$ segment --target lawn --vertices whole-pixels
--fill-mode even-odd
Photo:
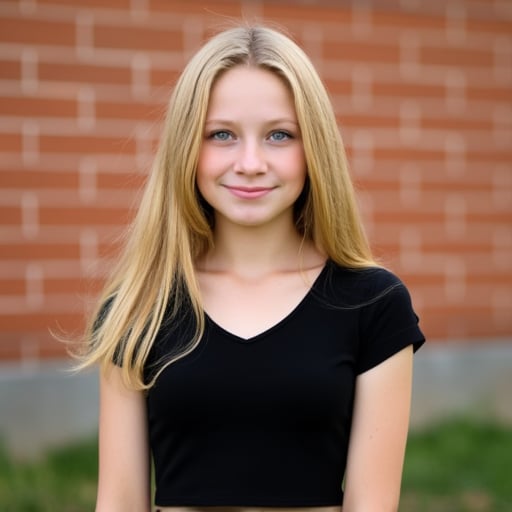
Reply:
[[[458,419],[421,432],[412,433],[409,440],[405,462],[400,512],[512,512],[512,428]]]
[[[512,459],[512,429],[501,426],[465,420],[453,420],[423,431],[412,432],[409,439],[404,472],[400,512],[509,512],[512,508],[512,487],[511,483]],[[48,453],[42,460],[30,463],[13,463],[4,452],[0,452],[0,510],[12,512],[80,512],[93,511],[96,488],[97,466],[96,441],[92,440],[81,444]]]

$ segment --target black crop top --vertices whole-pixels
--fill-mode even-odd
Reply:
[[[329,261],[306,296],[294,310],[272,328],[246,341],[226,331],[206,316],[206,329],[199,346],[189,355],[166,368],[148,392],[147,403],[150,443],[154,461],[156,485],[155,503],[159,506],[229,506],[292,507],[341,505],[343,498],[342,486],[347,456],[356,377],[410,344],[417,350],[424,341],[406,288],[394,275],[384,269],[347,270]],[[151,353],[150,363],[165,355],[191,331],[188,320],[175,329],[162,327]]]

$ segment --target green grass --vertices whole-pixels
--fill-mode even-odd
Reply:
[[[512,508],[512,430],[508,428],[466,420],[453,420],[424,431],[411,433],[409,440],[404,471],[400,512],[509,512]],[[92,440],[78,445],[50,452],[39,461],[28,463],[15,463],[0,450],[0,510],[12,512],[84,512],[94,510],[97,470],[96,440]]]
[[[14,462],[6,455],[5,451],[0,452],[0,510],[12,512],[78,512],[93,511],[96,491],[97,469],[97,441],[91,440],[74,446],[52,451],[40,460],[29,463]]]
[[[430,428],[423,432],[412,433],[409,440],[405,463],[402,490],[402,512],[511,512],[512,505],[512,430],[507,427],[466,420],[453,420],[445,424]]]

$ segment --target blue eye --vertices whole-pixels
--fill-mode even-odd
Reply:
[[[231,138],[231,134],[229,131],[223,130],[212,132],[209,136],[211,139],[223,142],[227,141]]]
[[[276,142],[283,142],[293,137],[289,134],[289,133],[282,130],[278,130],[271,133],[269,138],[273,141]]]

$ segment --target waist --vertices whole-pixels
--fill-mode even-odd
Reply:
[[[342,506],[312,507],[297,507],[293,508],[273,507],[246,507],[212,506],[190,507],[160,507],[155,507],[154,512],[342,512]]]

